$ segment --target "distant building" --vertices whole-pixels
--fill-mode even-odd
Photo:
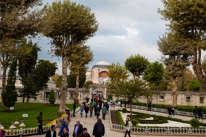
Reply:
[[[86,81],[91,81],[96,84],[100,84],[104,83],[107,78],[108,80],[108,66],[111,64],[108,62],[104,61],[104,58],[102,61],[98,62],[93,66],[91,70],[87,70],[86,75]]]

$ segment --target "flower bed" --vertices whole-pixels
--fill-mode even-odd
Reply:
[[[55,104],[46,103],[43,105],[50,106],[59,106],[60,104],[59,103]]]

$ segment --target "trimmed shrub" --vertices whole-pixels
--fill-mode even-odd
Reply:
[[[154,117],[154,120],[159,120],[159,118],[158,117]]]
[[[55,96],[54,91],[52,88],[49,98],[49,102],[52,104],[54,104],[55,100]]]
[[[190,120],[190,124],[191,126],[196,128],[200,126],[200,122],[196,119],[194,118]]]
[[[124,107],[122,110],[123,113],[126,113],[127,111],[126,107],[125,109]]]
[[[120,125],[125,125],[124,121],[123,120],[119,111],[120,110],[116,110],[117,116],[120,123]]]
[[[136,119],[131,119],[131,122],[133,126],[135,126],[140,122]]]

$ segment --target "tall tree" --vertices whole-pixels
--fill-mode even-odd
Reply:
[[[2,92],[2,100],[4,104],[4,105],[8,107],[8,109],[9,111],[9,107],[10,107],[14,106],[16,101],[17,101],[17,97],[18,95],[16,91],[15,90],[16,74],[17,63],[17,59],[15,57],[10,65],[10,69],[9,71],[7,83],[6,87],[6,91],[4,92]]]
[[[85,74],[86,69],[86,65],[93,60],[94,55],[89,46],[83,45],[78,45],[73,49],[71,51],[71,58],[70,56],[69,60],[71,63],[71,65],[69,66],[73,76],[74,74],[76,77],[76,90],[74,103],[75,103],[79,104],[79,98],[78,100],[79,92],[79,84],[80,80],[79,79],[80,73],[84,72],[83,73]]]
[[[136,76],[140,77],[138,76],[142,75],[144,71],[147,67],[148,64],[149,66],[149,62],[148,59],[147,59],[144,57],[138,54],[134,56],[132,55],[128,58],[126,59],[125,64],[126,68],[134,75],[134,79]]]
[[[76,88],[76,75],[72,74],[71,70],[70,73],[71,74],[67,76],[68,80],[67,78],[68,85],[68,88]],[[86,68],[84,69],[81,71],[80,70],[79,79],[79,88],[82,88],[86,80]]]
[[[172,86],[173,100],[173,104],[171,105],[176,106],[177,104],[177,96],[178,94],[177,89],[177,85],[178,77],[181,77],[182,72],[186,67],[190,65],[190,61],[193,54],[190,45],[187,43],[179,42],[175,40],[174,34],[173,34],[169,33],[171,34],[166,35],[158,41],[158,44],[159,50],[162,54],[162,61],[163,61],[165,65],[167,70],[167,74],[171,76],[172,78]]]
[[[34,7],[42,5],[42,0],[4,0],[0,2],[0,48],[4,47],[6,40],[7,39],[13,38],[18,39],[26,36],[31,35],[35,36],[39,31],[43,24],[41,22],[42,15],[42,11],[35,10],[31,11]]]
[[[164,9],[160,10],[159,8],[159,12],[163,17],[163,19],[170,22],[170,24],[168,24],[170,30],[174,31],[178,34],[176,38],[176,39],[180,39],[182,41],[186,42],[191,45],[191,48],[193,51],[194,58],[193,59],[192,64],[194,72],[197,76],[202,85],[204,90],[206,91],[206,78],[202,70],[202,65],[201,60],[202,50],[205,50],[206,48],[205,42],[206,38],[205,36],[206,32],[205,17],[206,19],[206,1],[202,0],[162,0],[163,6],[164,4]],[[180,50],[184,52],[182,48],[180,46]]]
[[[27,40],[24,38],[18,40],[16,39],[7,39],[5,42],[4,47],[0,48],[0,61],[3,73],[2,76],[2,92],[6,91],[5,90],[6,84],[6,75],[7,69],[10,64],[12,61],[14,57],[23,56],[29,53],[31,49],[24,45],[23,43],[26,43]],[[3,101],[2,104],[0,105],[3,105]]]
[[[47,37],[51,38],[52,39],[51,44],[52,44],[51,51],[57,56],[62,57],[62,81],[61,94],[60,107],[58,113],[64,113],[65,104],[66,102],[66,98],[65,94],[67,90],[68,85],[67,84],[67,74],[68,62],[70,55],[70,49],[83,41],[87,40],[91,37],[93,37],[98,28],[98,24],[95,17],[94,13],[91,13],[91,9],[90,8],[80,4],[76,4],[75,2],[71,2],[70,0],[64,0],[63,2],[59,1],[56,1],[52,3],[52,5],[47,6],[44,8],[45,12],[45,24],[47,24],[43,31],[43,34]]]

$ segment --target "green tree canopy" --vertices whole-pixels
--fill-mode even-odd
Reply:
[[[199,80],[192,80],[188,86],[188,90],[191,91],[201,91],[199,90],[203,87],[202,86]]]
[[[138,76],[138,77],[143,74],[144,70],[148,67],[146,66],[150,64],[149,63],[148,59],[147,59],[144,57],[138,54],[134,56],[132,55],[128,58],[126,59],[125,64],[126,68],[135,76],[133,77]]]

